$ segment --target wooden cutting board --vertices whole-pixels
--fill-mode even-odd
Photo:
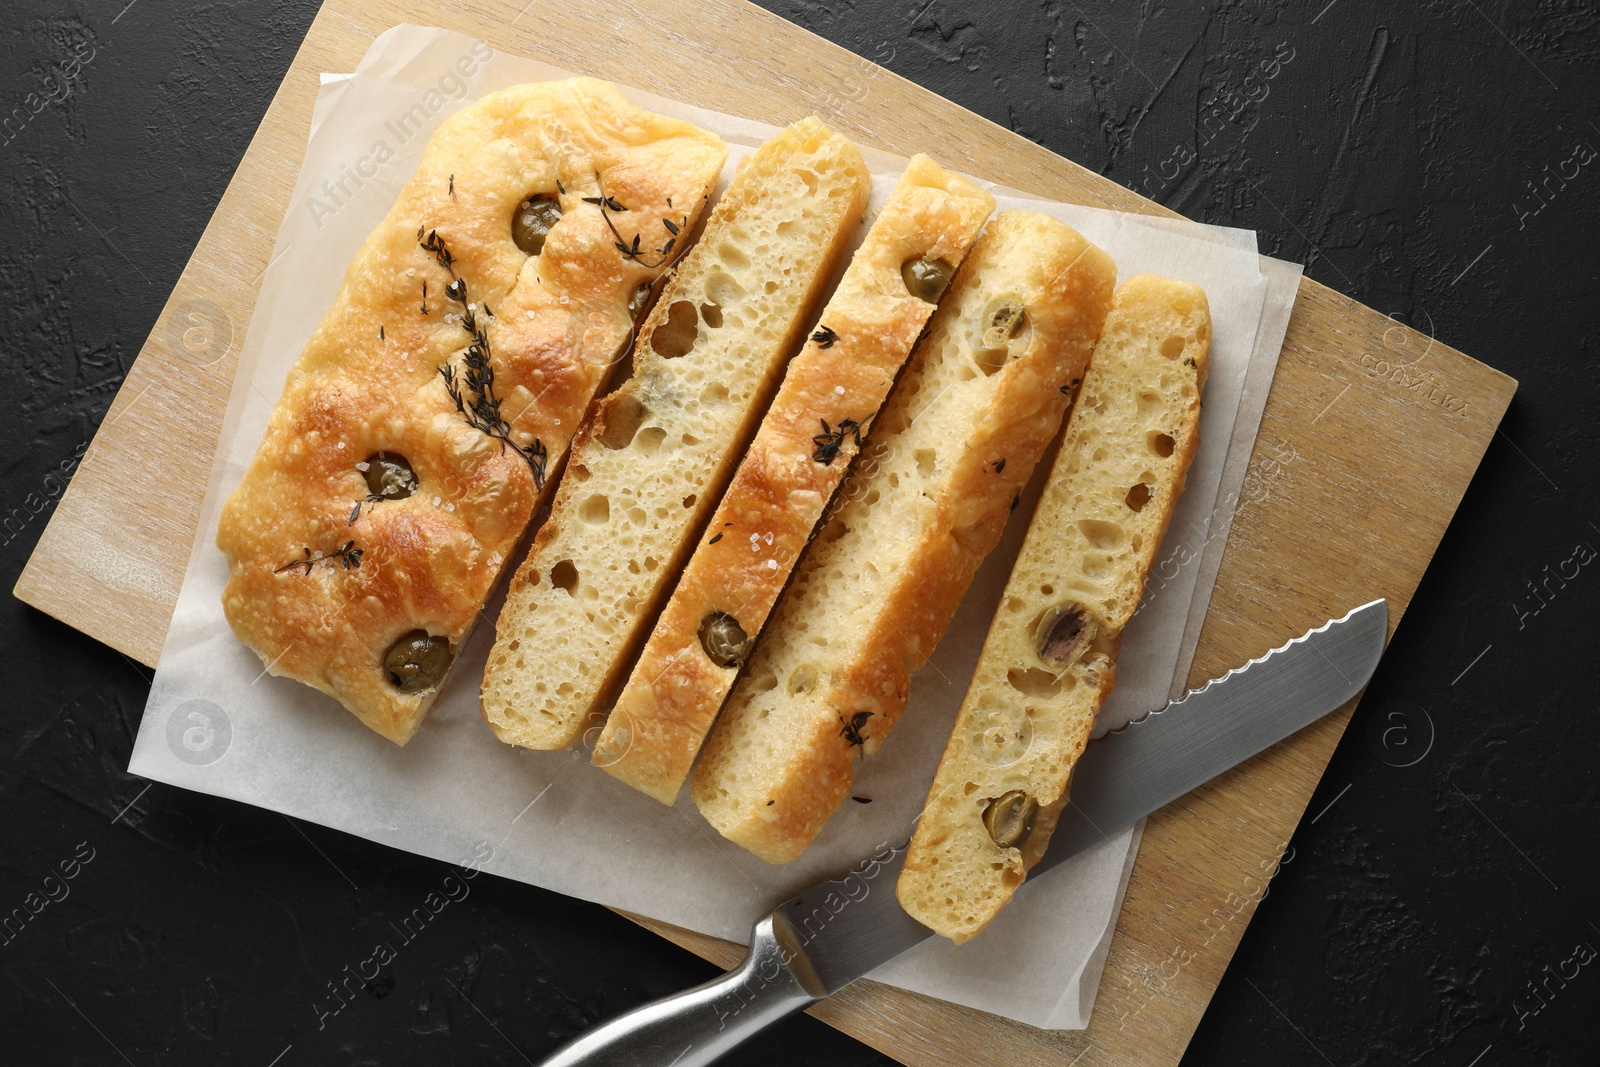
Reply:
[[[238,352],[302,156],[320,72],[353,70],[375,36],[396,23],[440,25],[482,38],[497,48],[781,125],[813,112],[860,141],[905,155],[929,149],[948,166],[1055,199],[1158,215],[1166,209],[741,0],[639,0],[623,5],[529,5],[523,0],[328,0],[320,12],[163,312],[17,584],[17,597],[147,664],[155,665],[183,576]],[[1247,481],[1247,501],[1235,519],[1190,678],[1197,684],[1375,596],[1389,598],[1391,626],[1398,622],[1515,390],[1515,381],[1312,281],[1302,281]],[[906,1064],[1175,1064],[1180,1058],[1349,719],[1353,704],[1150,817],[1108,958],[1091,1026],[1086,1032],[1047,1032],[867,981],[812,1008],[815,1015]],[[720,965],[733,962],[736,946],[641,919],[642,923]]]

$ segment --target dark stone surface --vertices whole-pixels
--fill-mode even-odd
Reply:
[[[1600,167],[1595,123],[1597,14],[1590,3],[1213,2],[1201,5],[767,0],[769,8],[1081,163],[1200,220],[1256,228],[1267,251],[1308,262],[1310,275],[1520,378],[1522,387],[1194,1040],[1184,1064],[1583,1064],[1600,1062],[1594,1035],[1600,966],[1571,963],[1576,945],[1600,946],[1596,859],[1596,567],[1573,564],[1575,544],[1600,545],[1595,423],[1600,414],[1596,230]],[[449,868],[252,808],[145,783],[124,772],[149,672],[9,598],[0,598],[8,710],[0,721],[0,912],[56,896],[0,948],[0,1060],[17,1064],[524,1063],[601,1018],[710,976],[711,968],[602,909],[483,876],[337,1013],[327,985],[359,969],[396,923],[451,875]],[[190,5],[52,0],[0,12],[3,203],[0,479],[4,581],[10,585],[190,253],[314,13],[314,0]],[[886,1063],[885,1059],[804,1017],[730,1057],[730,1063]],[[61,96],[32,115],[28,93]]]

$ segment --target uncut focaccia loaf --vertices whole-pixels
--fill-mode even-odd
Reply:
[[[530,553],[511,583],[482,687],[482,711],[501,741],[543,750],[571,745],[607,704],[636,646],[751,434],[862,217],[871,177],[856,147],[812,118],[786,129],[746,159],[709,217],[702,237],[675,272],[641,330],[631,379],[597,405],[580,430],[561,486]]]
[[[959,265],[995,204],[992,196],[921,155],[913,157],[821,314],[818,330],[788,368],[784,381],[611,712],[593,752],[593,763],[663,803],[672,803],[728,690],[819,519],[955,268]]]
[[[1061,222],[1042,214],[1009,210],[996,216],[959,270],[872,432],[872,448],[883,457],[875,469],[852,483],[850,500],[821,529],[716,725],[690,781],[698,809],[719,832],[769,862],[788,862],[811,842],[848,792],[857,755],[874,753],[903,710],[911,676],[936,646],[980,562],[997,542],[1017,494],[1058,428],[1074,384],[1081,378],[1110,302],[1116,268],[1108,256]]]
[[[547,471],[559,460],[589,401],[634,326],[630,303],[661,271],[658,255],[620,253],[613,230],[651,250],[694,222],[727,154],[720,139],[694,126],[639,110],[603,81],[574,80],[516,86],[487,96],[446,120],[428,143],[417,172],[352,261],[331,306],[296,362],[248,472],[224,506],[216,540],[231,566],[222,606],[234,632],[277,674],[294,678],[334,696],[373,730],[402,745],[415,733],[533,512]]]
[[[1136,608],[1198,443],[1199,400],[1209,357],[1210,321],[1205,292],[1192,284],[1139,275],[1120,286],[1066,430],[1065,438],[991,627],[898,881],[897,896],[910,916],[959,943],[979,933],[1005,904],[1043,853],[1067,797],[1068,776],[1087,743],[1098,710],[1113,687],[1121,632]]]

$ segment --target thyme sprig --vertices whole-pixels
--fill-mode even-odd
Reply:
[[[304,558],[291,561],[275,569],[273,573],[280,573],[297,568],[303,568],[303,574],[309,575],[316,563],[327,561],[337,561],[347,570],[359,568],[364,549],[356,548],[354,540],[349,540],[340,548],[333,552],[315,556],[309,547],[304,547]]]
[[[453,269],[453,256],[438,232],[418,228],[418,242],[452,278],[445,291],[447,297],[461,307],[460,322],[472,340],[463,357],[463,371],[459,376],[453,366],[447,363],[439,369],[448,394],[468,424],[501,443],[502,451],[508,446],[522,456],[531,469],[537,490],[544,489],[549,453],[538,437],[525,449],[512,438],[512,428],[500,412],[500,399],[495,395],[491,348],[485,325],[480,322],[475,308],[469,302],[466,282]],[[486,318],[493,318],[493,311],[486,304],[482,309]]]
[[[630,243],[617,228],[611,217],[611,213],[626,213],[629,209],[613,197],[607,194],[597,173],[596,180],[600,190],[599,196],[581,198],[583,202],[593,204],[600,208],[602,216],[615,239],[614,246],[623,256],[651,269],[664,266],[669,263],[679,235],[688,224],[688,219],[685,214],[677,224],[665,216],[660,220],[670,236],[661,246],[653,250],[657,258],[654,262],[646,261],[641,250],[642,233],[636,233]]]
[[[847,434],[852,434],[857,449],[861,448],[860,423],[852,419],[845,419],[836,427],[830,428],[826,419],[820,419],[823,433],[813,436],[813,440],[817,447],[812,454],[814,461],[827,465],[840,454]]]

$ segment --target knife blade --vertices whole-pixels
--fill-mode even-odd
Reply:
[[[1374,672],[1387,634],[1387,602],[1379,598],[1325,624],[1090,743],[1073,774],[1070,798],[1045,855],[1030,873],[1029,881],[1331,712],[1359,693]],[[746,956],[738,967],[699,987],[640,1007],[577,1038],[545,1062],[544,1067],[702,1067],[781,1017],[831,994],[934,934],[900,909],[894,891],[907,846],[880,849],[842,877],[817,884],[786,901],[756,923]]]

